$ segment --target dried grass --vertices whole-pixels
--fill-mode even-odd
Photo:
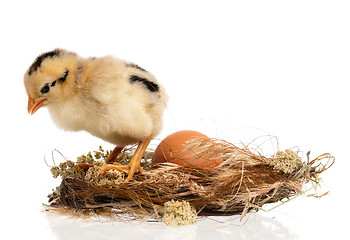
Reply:
[[[319,174],[328,169],[334,162],[334,158],[328,153],[322,155],[311,161],[302,162],[300,157],[292,150],[277,152],[273,157],[267,157],[254,153],[246,146],[239,147],[226,141],[214,139],[214,141],[197,140],[187,143],[187,149],[200,148],[204,152],[197,152],[192,156],[194,160],[202,155],[208,156],[208,152],[217,157],[218,153],[223,160],[222,164],[209,170],[185,168],[172,163],[163,163],[152,169],[148,166],[148,160],[144,162],[145,175],[135,174],[133,180],[125,184],[123,174],[108,175],[109,180],[105,181],[97,175],[91,176],[92,167],[96,173],[102,164],[90,155],[89,159],[80,160],[65,171],[57,167],[52,174],[63,176],[61,185],[50,197],[50,209],[59,209],[82,216],[86,214],[96,214],[100,216],[119,217],[124,221],[128,219],[153,219],[160,220],[165,213],[164,204],[170,201],[185,201],[190,203],[200,215],[226,215],[241,214],[243,218],[249,210],[259,210],[265,203],[274,203],[287,198],[291,198],[302,193],[306,182],[310,181],[319,182]],[[128,149],[120,161],[127,162],[127,155],[132,155],[133,149]],[[150,158],[153,152],[148,152]],[[102,159],[108,155],[102,154]],[[64,175],[67,171],[73,173]],[[209,157],[208,161],[215,161]]]

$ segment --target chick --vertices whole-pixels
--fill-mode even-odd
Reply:
[[[41,107],[46,106],[53,120],[60,128],[70,131],[77,131],[84,130],[97,137],[116,145],[106,162],[111,164],[126,145],[138,143],[138,147],[128,165],[109,164],[99,170],[102,175],[105,170],[114,169],[127,172],[128,176],[124,182],[129,182],[137,170],[143,172],[140,163],[142,157],[152,137],[157,135],[162,127],[162,117],[168,98],[164,88],[160,85],[152,74],[135,64],[108,56],[96,58],[82,58],[75,53],[62,49],[56,49],[52,51],[44,53],[37,57],[24,76],[24,83],[28,98],[28,113],[33,114]]]

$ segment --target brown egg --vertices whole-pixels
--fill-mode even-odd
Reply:
[[[213,143],[211,139],[202,133],[190,130],[183,130],[174,133],[168,136],[159,144],[154,153],[152,160],[152,166],[162,163],[166,162],[178,164],[178,165],[192,169],[200,169],[207,170],[217,166],[222,163],[222,159],[219,154],[210,152],[210,144]]]

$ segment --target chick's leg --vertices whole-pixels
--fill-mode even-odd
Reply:
[[[125,181],[126,183],[130,181],[137,169],[138,170],[139,170],[141,174],[143,174],[143,170],[140,164],[141,164],[141,160],[152,138],[152,134],[149,138],[143,141],[140,141],[138,146],[133,156],[128,165],[129,167],[129,171],[127,179]]]
[[[128,177],[126,178],[125,183],[128,183],[132,178],[134,174],[138,169],[142,175],[143,174],[143,170],[140,163],[145,151],[151,140],[152,136],[149,137],[149,138],[143,141],[140,141],[138,146],[132,158],[127,166],[118,164],[109,164],[102,167],[99,171],[100,174],[103,174],[105,171],[113,169],[120,171],[123,171],[128,173]]]
[[[113,149],[115,150],[113,150],[105,161],[108,165],[108,163],[112,163],[116,161],[118,156],[119,156],[122,151],[125,148],[123,147],[118,147],[118,146]]]

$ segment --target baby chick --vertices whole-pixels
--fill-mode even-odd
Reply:
[[[61,128],[71,131],[77,131],[84,130],[97,137],[116,145],[106,162],[112,163],[126,145],[139,143],[134,155],[128,165],[109,164],[100,169],[100,173],[110,169],[128,172],[128,176],[124,182],[129,182],[137,170],[143,172],[140,163],[142,157],[152,137],[157,135],[160,131],[162,126],[162,117],[167,101],[167,95],[164,88],[157,82],[154,76],[144,69],[135,64],[108,56],[96,58],[83,58],[72,52],[61,49],[56,49],[52,51],[44,53],[37,57],[24,76],[24,83],[28,98],[28,113],[33,114],[41,107],[47,106],[53,121]]]

